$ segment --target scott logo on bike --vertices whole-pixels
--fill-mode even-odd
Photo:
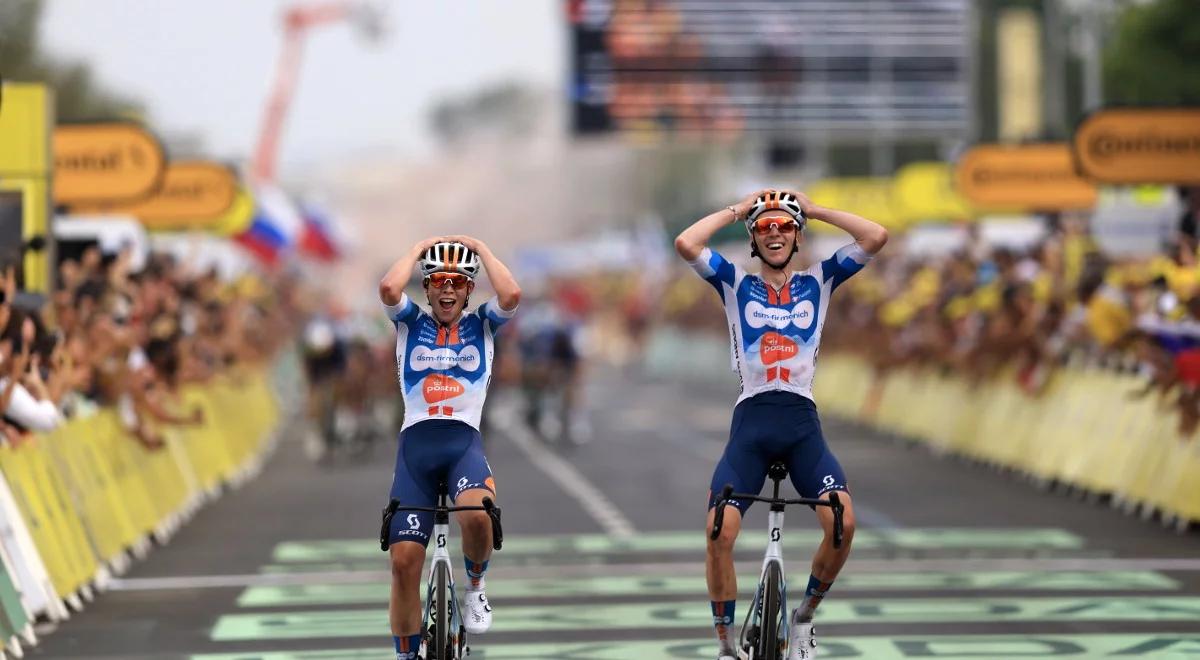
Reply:
[[[438,534],[436,541],[436,545],[438,548],[442,548],[446,547],[446,536],[443,534]]]
[[[770,530],[770,537],[771,541],[776,542],[781,541],[781,532],[780,528],[776,527]]]

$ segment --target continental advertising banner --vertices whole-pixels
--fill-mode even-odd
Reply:
[[[981,210],[1022,212],[1090,209],[1096,205],[1098,197],[1096,185],[1080,176],[1075,170],[1070,145],[1063,143],[1046,143],[1014,146],[993,144],[978,145],[967,151],[959,160],[956,171],[956,182],[960,193],[975,207]]]
[[[85,204],[126,203],[146,197],[158,188],[165,169],[165,153],[159,141],[146,129],[133,122],[107,122],[101,123],[67,124],[56,127],[53,134],[54,176],[53,190],[55,203],[70,206]]]
[[[1121,185],[1146,183],[1169,184],[1200,184],[1200,108],[1113,108],[1098,111],[1087,116],[1076,129],[1072,143],[1074,162],[1080,174],[1098,182]]]
[[[156,192],[140,201],[130,204],[97,204],[84,207],[87,211],[135,216],[148,230],[187,229],[206,229],[220,220],[233,204],[238,193],[238,179],[231,169],[219,163],[207,161],[180,161],[169,165]]]

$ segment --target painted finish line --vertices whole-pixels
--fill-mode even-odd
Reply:
[[[1083,539],[1069,531],[1053,528],[912,528],[892,530],[857,530],[854,539],[855,550],[878,549],[1049,549],[1075,550],[1083,548]],[[704,552],[705,544],[703,529],[683,531],[642,534],[629,538],[614,537],[602,534],[532,536],[515,536],[505,541],[503,554],[509,557],[522,554],[547,555],[567,554],[588,555],[646,552]],[[274,549],[273,560],[281,562],[328,562],[357,559],[377,559],[380,555],[378,541],[362,540],[291,541],[278,544]],[[823,538],[818,530],[799,529],[785,532],[786,541],[800,545],[817,545]],[[747,535],[738,543],[739,549],[760,549],[766,547],[762,535]]]
[[[821,658],[862,658],[872,660],[903,660],[914,658],[949,660],[978,660],[982,658],[1020,658],[1024,659],[1121,657],[1126,658],[1194,658],[1200,655],[1200,634],[1121,634],[1117,635],[1001,635],[995,636],[973,635],[962,636],[863,638],[856,639],[832,638],[820,640]],[[496,645],[473,647],[471,657],[489,660],[646,660],[712,659],[714,642],[707,640],[651,641],[625,642],[613,641],[584,643]],[[190,660],[375,660],[388,654],[386,647],[342,650],[194,655]]]
[[[911,573],[861,573],[842,576],[837,583],[838,592],[873,590],[1022,590],[1037,591],[1090,590],[1103,591],[1176,590],[1180,586],[1176,580],[1154,571],[1021,571],[971,573],[935,572]],[[705,578],[698,576],[674,576],[670,577],[604,577],[504,580],[490,581],[488,591],[492,599],[652,595],[695,595],[700,598],[707,592]],[[253,586],[242,592],[237,601],[240,607],[286,607],[321,605],[382,603],[387,601],[390,587],[387,582],[353,584],[304,584],[273,586]],[[739,577],[740,585],[754,585],[757,576]]]
[[[817,618],[817,623],[920,623],[1066,621],[1178,621],[1200,622],[1200,597],[1186,596],[1145,597],[1141,596],[1083,598],[880,599],[856,599],[834,600],[823,603]],[[575,631],[604,629],[707,628],[713,624],[710,609],[703,602],[662,604],[648,603],[602,605],[592,604],[585,607],[539,606],[498,607],[493,632]],[[377,635],[389,625],[385,607],[359,610],[331,610],[277,614],[245,613],[220,616],[210,635],[214,641],[238,641],[271,639],[362,637]]]

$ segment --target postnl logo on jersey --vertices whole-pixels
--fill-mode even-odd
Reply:
[[[797,343],[791,339],[778,333],[769,331],[763,335],[760,341],[760,360],[765,365],[770,365],[791,359],[797,355],[799,348]]]
[[[802,330],[810,329],[814,324],[816,315],[813,303],[809,300],[803,300],[790,309],[767,307],[756,301],[752,301],[746,305],[744,313],[746,322],[751,328],[758,329],[768,327],[779,329],[784,329],[790,324]]]
[[[465,387],[454,378],[440,374],[431,374],[422,381],[422,388],[425,401],[430,404],[438,403],[458,396],[464,393]]]
[[[411,353],[409,357],[409,364],[412,371],[435,370],[446,370],[458,367],[467,372],[473,372],[480,368],[481,363],[479,350],[474,346],[467,346],[460,351],[456,351],[446,348],[431,349],[426,346],[417,346]]]

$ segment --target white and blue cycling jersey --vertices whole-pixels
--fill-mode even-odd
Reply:
[[[396,350],[397,374],[405,402],[405,414],[402,430],[427,419],[453,419],[461,421],[478,430],[491,373],[495,334],[513,315],[516,310],[504,311],[494,297],[469,313],[464,313],[453,326],[443,326],[404,294],[399,303],[385,308],[397,331]]]
[[[733,370],[741,379],[740,402],[762,392],[775,391],[793,392],[811,400],[816,358],[828,304],[833,291],[868,263],[872,257],[856,243],[851,243],[805,271],[793,273],[785,286],[777,290],[757,275],[749,274],[709,248],[705,248],[696,260],[689,262],[693,269],[716,289],[723,301],[731,336],[731,357]]]

